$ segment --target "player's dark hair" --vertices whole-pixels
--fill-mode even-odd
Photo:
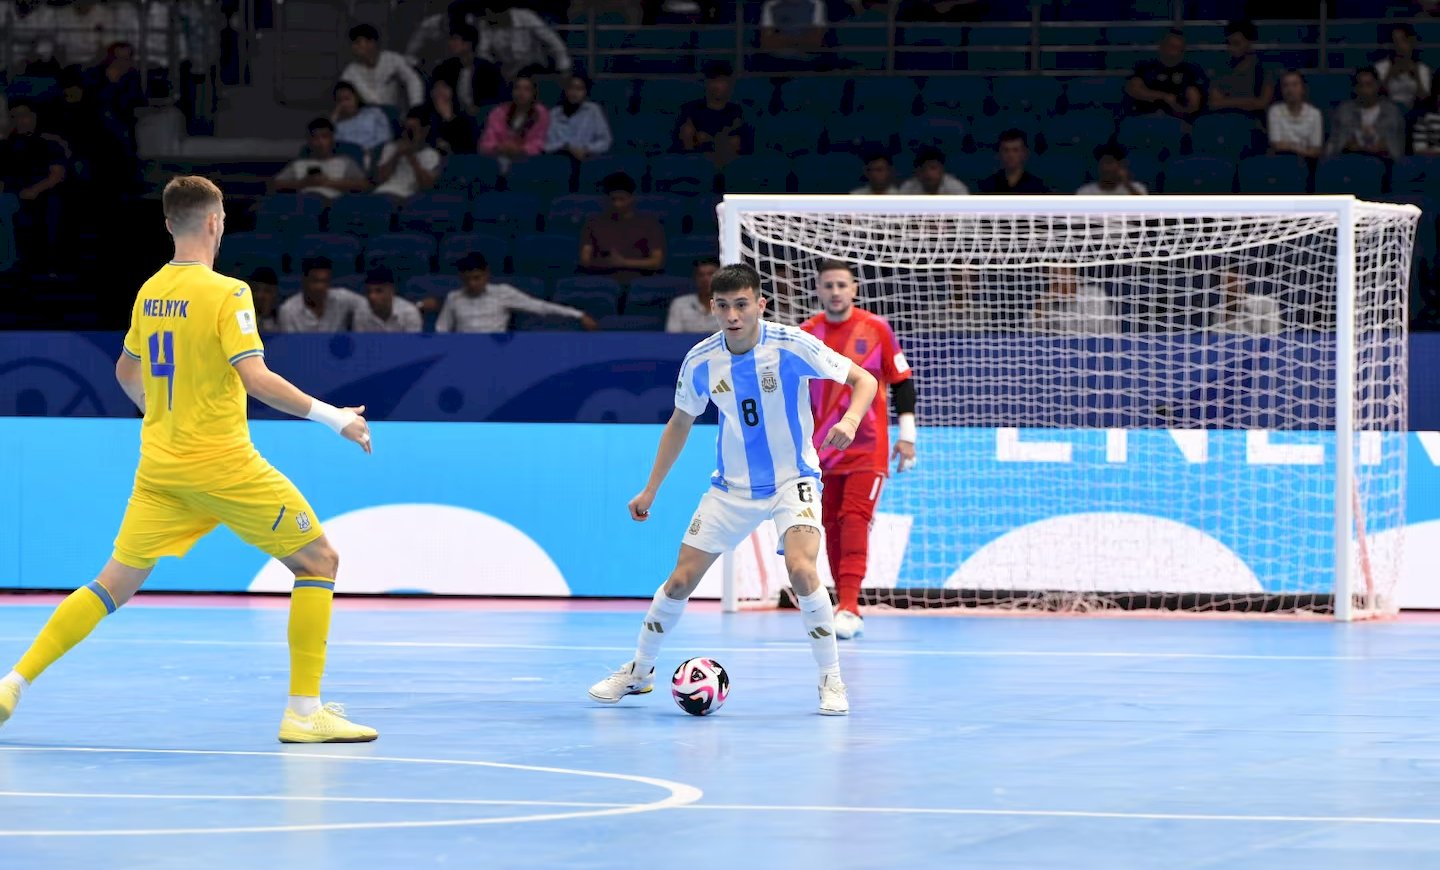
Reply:
[[[608,194],[617,191],[623,191],[633,194],[637,189],[636,181],[628,173],[622,172],[616,172],[608,175],[603,179],[601,185],[603,193]]]
[[[861,153],[862,163],[866,165],[875,161],[883,161],[888,164],[893,166],[893,158],[889,152],[881,149],[870,149]]]
[[[1010,128],[1003,131],[1000,135],[998,140],[1000,144],[1010,141],[1019,141],[1028,148],[1028,136],[1024,131],[1018,128]]]
[[[393,285],[395,282],[395,277],[393,272],[389,267],[382,265],[377,265],[368,270],[365,277],[365,281],[366,285]]]
[[[349,31],[349,39],[352,43],[357,40],[362,39],[368,39],[377,42],[380,40],[380,35],[378,30],[375,26],[368,23],[362,23],[352,27]]]
[[[456,266],[458,272],[463,273],[477,271],[488,271],[490,267],[487,258],[481,252],[472,252],[463,256],[457,261]]]
[[[358,105],[362,107],[366,105],[363,98],[353,84],[343,80],[336,83],[332,89],[332,98],[337,97],[343,91],[348,91],[354,95]]]
[[[478,44],[479,37],[477,28],[468,23],[463,23],[453,26],[450,30],[450,36],[457,37],[467,44],[473,46]]]
[[[246,280],[251,284],[257,284],[278,285],[278,275],[272,267],[262,267],[254,268]]]
[[[1247,19],[1239,19],[1228,22],[1224,29],[1224,35],[1228,38],[1230,35],[1238,33],[1245,37],[1247,40],[1252,42],[1256,40],[1258,36],[1258,31],[1256,25]]]
[[[747,289],[752,290],[757,299],[761,296],[761,278],[756,270],[745,264],[732,264],[723,266],[716,272],[711,281],[711,292],[712,296],[743,291]]]
[[[825,259],[820,262],[816,271],[816,275],[829,271],[842,270],[848,272],[853,278],[856,277],[856,272],[850,263],[843,260],[835,259]]]
[[[335,128],[333,124],[328,118],[322,117],[318,117],[310,121],[307,127],[307,133],[312,134],[319,130],[327,130],[334,132]]]
[[[301,266],[301,274],[307,276],[313,271],[318,270],[333,271],[333,264],[330,258],[323,256],[314,256],[303,258]]]
[[[201,230],[209,213],[223,212],[223,195],[216,185],[203,176],[175,176],[165,187],[162,193],[162,209],[172,235],[185,235],[195,233]]]
[[[406,120],[413,119],[417,120],[423,127],[429,127],[431,123],[431,113],[429,109],[421,106],[416,106],[407,111],[405,116]]]
[[[733,77],[734,71],[733,65],[728,61],[719,60],[706,63],[703,68],[703,75],[706,80],[718,78],[726,78]]]
[[[693,260],[692,267],[692,271],[706,265],[713,265],[718,269],[721,265],[720,261],[717,257],[709,256],[703,256]]]
[[[914,167],[918,168],[931,161],[935,161],[944,164],[946,159],[946,155],[940,148],[933,146],[924,146],[917,150],[914,159]]]
[[[1185,35],[1183,30],[1177,27],[1170,27],[1162,37],[1162,40],[1172,37],[1178,38],[1183,41],[1185,41]]]
[[[1377,70],[1373,66],[1367,65],[1357,68],[1352,77],[1352,83],[1358,83],[1360,76],[1365,75],[1369,75],[1379,81],[1380,77]]]
[[[1097,162],[1105,157],[1111,157],[1118,161],[1122,161],[1128,158],[1128,150],[1122,145],[1117,142],[1112,141],[1096,146],[1093,152],[1094,158]]]

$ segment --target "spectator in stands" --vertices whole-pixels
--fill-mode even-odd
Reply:
[[[1282,100],[1269,108],[1267,118],[1267,129],[1270,151],[1274,153],[1293,153],[1312,160],[1320,155],[1323,144],[1323,118],[1319,109],[1307,101],[1307,87],[1304,77],[1297,71],[1288,71],[1280,77],[1280,88]]]
[[[497,64],[506,81],[512,81],[525,70],[531,70],[562,73],[570,71],[571,61],[564,42],[535,12],[522,8],[508,8],[495,2],[480,21],[477,54],[479,58]]]
[[[671,24],[694,25],[719,23],[720,3],[715,0],[643,0],[642,18],[644,24]]]
[[[604,111],[599,105],[588,99],[591,83],[584,75],[572,74],[567,80],[561,101],[549,113],[549,127],[544,148],[547,153],[566,153],[576,160],[582,161],[591,157],[608,153],[612,146],[612,133]]]
[[[672,333],[712,333],[716,328],[711,305],[711,279],[720,266],[719,259],[711,257],[705,257],[695,260],[692,276],[695,292],[674,298],[669,306],[665,330]]]
[[[596,321],[582,311],[535,298],[508,284],[491,284],[489,264],[482,254],[472,253],[459,260],[457,267],[463,282],[462,288],[448,293],[434,328],[439,332],[478,333],[508,332],[512,311],[577,319],[586,330],[598,329]]]
[[[852,190],[851,195],[896,195],[902,191],[896,181],[893,162],[889,153],[877,151],[866,155],[864,159],[864,173],[867,183]]]
[[[274,269],[267,267],[260,267],[253,270],[247,279],[251,292],[258,327],[261,334],[272,334],[280,331],[278,319],[279,291],[278,278]]]
[[[682,105],[676,130],[677,145],[680,151],[713,154],[717,163],[723,165],[738,155],[750,153],[752,149],[753,130],[746,122],[742,106],[730,100],[733,89],[733,68],[727,61],[707,63],[705,70],[705,98]]]
[[[359,306],[354,314],[353,327],[354,332],[417,333],[422,331],[422,317],[418,308],[406,299],[397,298],[393,272],[388,267],[378,266],[368,271],[365,279],[367,300],[368,304]]]
[[[478,107],[496,102],[503,88],[504,83],[498,66],[489,62],[481,62],[476,56],[478,33],[475,27],[467,23],[459,23],[452,28],[448,41],[449,57],[434,68],[432,79],[447,81],[455,92],[457,104],[464,112],[478,115]]]
[[[85,68],[95,64],[102,56],[105,46],[117,40],[139,40],[138,16],[129,4],[92,2],[94,0],[78,0],[63,6],[53,4],[53,17],[50,22],[50,30],[57,43],[57,53],[66,66]]]
[[[623,282],[642,274],[650,274],[660,271],[664,266],[666,243],[663,227],[653,217],[637,214],[635,210],[636,182],[627,173],[617,172],[606,177],[601,184],[610,204],[608,213],[589,216],[582,229],[579,262],[581,269],[594,274],[608,274]]]
[[[1108,143],[1096,147],[1093,152],[1097,165],[1097,180],[1083,184],[1075,193],[1083,196],[1104,195],[1148,195],[1148,190],[1144,184],[1132,179],[1129,171],[1127,150],[1117,143]]]
[[[479,128],[475,118],[457,105],[454,90],[446,80],[437,78],[432,83],[430,89],[430,99],[428,104],[430,133],[428,143],[443,155],[475,153],[479,135]]]
[[[1283,329],[1277,300],[1249,291],[1244,275],[1232,270],[1226,272],[1222,290],[1223,298],[1219,306],[1210,313],[1209,326],[1213,330],[1253,336],[1274,335]]]
[[[134,62],[134,46],[125,42],[117,42],[108,46],[104,57],[99,65],[84,71],[84,86],[104,125],[116,145],[131,154],[135,153],[135,130],[137,110],[147,105],[141,75]]]
[[[1001,133],[997,149],[1002,166],[1000,170],[978,182],[979,192],[989,194],[1041,194],[1050,192],[1048,186],[1038,177],[1026,169],[1029,154],[1027,134],[1022,130],[1011,128]]]
[[[1206,82],[1204,73],[1198,66],[1185,60],[1185,37],[1180,29],[1170,29],[1160,41],[1157,58],[1142,61],[1136,65],[1126,85],[1126,93],[1130,99],[1130,114],[1162,113],[1188,121],[1193,119],[1201,110]]]
[[[1372,67],[1358,69],[1353,78],[1354,98],[1341,103],[1333,109],[1330,137],[1325,146],[1325,155],[1331,156],[1344,152],[1367,154],[1393,159],[1404,155],[1405,121],[1397,105],[1393,101],[1381,99],[1379,78]]]
[[[61,72],[58,80],[61,90],[60,101],[47,108],[44,131],[62,138],[69,147],[71,156],[78,163],[91,165],[89,173],[76,173],[88,182],[108,182],[117,169],[104,165],[120,157],[92,99],[84,90],[84,78],[81,71],[70,69]]]
[[[1057,267],[1052,273],[1049,288],[1036,305],[1032,324],[1041,331],[1099,335],[1114,334],[1120,332],[1120,322],[1113,303],[1110,299],[1103,284],[1089,280],[1077,280],[1077,270],[1072,267]]]
[[[421,78],[405,57],[397,52],[380,49],[380,34],[373,25],[361,23],[350,29],[351,50],[356,59],[345,67],[339,78],[352,84],[365,103],[382,107],[389,107],[398,114],[424,102],[425,90]]]
[[[440,153],[428,145],[429,131],[427,110],[417,107],[407,112],[402,135],[383,149],[376,171],[377,186],[374,192],[388,196],[401,204],[421,191],[429,190],[439,177],[442,160]]]
[[[1432,69],[1416,57],[1416,33],[1410,24],[1396,24],[1391,29],[1391,47],[1387,56],[1377,61],[1374,66],[1383,93],[1407,112],[1419,103],[1423,103],[1431,96]]]
[[[335,153],[336,136],[334,126],[327,118],[316,118],[308,124],[308,151],[306,155],[292,161],[273,178],[272,186],[275,191],[310,193],[332,200],[348,192],[362,192],[370,189],[370,183],[359,165],[351,157]]]
[[[351,290],[331,286],[332,262],[328,257],[316,256],[303,259],[301,291],[283,302],[278,311],[278,323],[280,331],[286,333],[330,333],[351,331],[356,313],[365,303],[359,294]]]
[[[499,158],[503,169],[508,167],[510,161],[540,154],[544,148],[549,129],[550,117],[548,109],[538,102],[536,83],[527,75],[520,75],[513,81],[511,100],[493,109],[488,115],[479,145],[479,153]]]
[[[773,71],[794,70],[812,70],[820,66],[827,57],[822,52],[829,25],[826,7],[823,0],[766,0],[761,9],[760,32],[760,47],[763,54],[751,58],[752,62],[760,62],[756,68]]]
[[[1259,59],[1252,46],[1258,34],[1255,25],[1247,20],[1230,21],[1225,28],[1227,48],[1229,55],[1227,67],[1212,72],[1209,91],[1209,108],[1213,111],[1237,111],[1259,120],[1273,102],[1275,86],[1271,71]]]
[[[947,172],[945,166],[946,156],[942,150],[933,146],[926,146],[917,150],[914,160],[914,171],[912,177],[906,180],[900,187],[900,193],[908,195],[968,195],[969,191],[966,185]]]
[[[31,271],[48,271],[55,266],[60,244],[62,216],[62,197],[69,170],[65,149],[59,140],[38,133],[38,117],[31,104],[22,100],[11,102],[9,111],[10,131],[0,145],[0,193],[14,194],[20,201],[20,209],[16,216],[16,237],[22,260]]]
[[[337,141],[350,143],[360,147],[367,157],[393,139],[393,130],[390,120],[381,109],[365,104],[358,91],[349,82],[341,81],[333,87],[334,107],[329,117],[335,128]]]

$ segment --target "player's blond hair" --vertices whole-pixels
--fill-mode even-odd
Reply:
[[[162,208],[172,235],[184,235],[196,233],[202,228],[206,217],[211,213],[221,212],[223,208],[223,196],[218,186],[203,176],[177,176],[167,183],[162,194]]]

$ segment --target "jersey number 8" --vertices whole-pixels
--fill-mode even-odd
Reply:
[[[754,398],[747,398],[741,402],[741,408],[745,424],[751,427],[757,426],[760,423],[757,404]]]

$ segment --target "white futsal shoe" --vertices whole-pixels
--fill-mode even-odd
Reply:
[[[650,693],[653,689],[654,675],[654,667],[650,668],[648,674],[640,675],[635,673],[635,664],[632,660],[606,678],[593,685],[589,690],[589,696],[598,703],[615,704],[626,696]]]
[[[833,623],[837,639],[848,640],[863,634],[864,628],[864,621],[858,614],[847,610],[839,610],[835,615]]]
[[[837,675],[827,675],[822,678],[819,688],[819,696],[820,700],[819,711],[820,715],[835,716],[849,715],[850,710],[846,686]]]

